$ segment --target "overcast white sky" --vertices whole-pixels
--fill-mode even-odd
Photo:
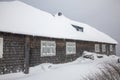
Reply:
[[[86,23],[96,28],[105,33],[106,33],[115,39],[119,42],[117,50],[117,54],[118,52],[120,55],[120,39],[119,34],[120,36],[120,30],[119,32],[120,28],[120,0],[19,0],[22,1],[33,6],[42,10],[50,13],[54,15],[55,14],[58,12],[61,12],[66,16],[74,20],[75,20]],[[11,0],[0,0],[1,1],[13,1]]]

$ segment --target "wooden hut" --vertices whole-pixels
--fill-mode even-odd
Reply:
[[[22,71],[26,73],[30,72],[29,71],[29,67],[38,65],[38,64],[50,62],[51,63],[62,63],[74,60],[82,55],[83,51],[87,51],[94,52],[101,54],[111,55],[112,54],[116,54],[116,50],[115,50],[117,42],[109,36],[107,34],[103,33],[96,29],[86,24],[75,21],[70,19],[66,17],[61,13],[60,12],[54,16],[46,12],[40,10],[22,2],[18,1],[12,1],[6,2],[2,1],[1,3],[0,1],[0,74],[4,74],[14,72]]]

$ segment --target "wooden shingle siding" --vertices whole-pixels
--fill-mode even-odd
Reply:
[[[50,38],[34,36],[29,36],[29,43],[27,44],[29,47],[29,59],[28,63],[29,63],[27,67],[29,66],[30,67],[38,65],[42,63],[62,63],[69,62],[74,60],[82,55],[83,51],[95,52],[95,44],[100,44],[100,52],[97,53],[102,54],[108,54],[106,55],[114,54],[116,53],[115,48],[116,45],[112,44],[95,42],[85,41],[76,40],[64,39],[60,39]],[[0,32],[0,37],[2,37],[4,41],[3,46],[3,58],[0,58],[0,74],[4,74],[13,72],[24,71],[26,70],[26,65],[25,67],[26,61],[26,56],[25,52],[26,48],[25,46],[26,40],[26,35],[21,35],[9,33],[6,33]],[[56,45],[56,55],[54,56],[47,56],[41,57],[41,41],[55,41]],[[75,42],[76,44],[76,54],[72,54],[68,55],[66,53],[66,42]],[[102,44],[104,44],[106,45],[106,49],[107,51],[103,53],[102,50]],[[109,51],[109,46],[112,45],[113,45],[113,51]]]
[[[30,66],[34,66],[40,64],[40,50],[41,52],[40,48],[41,50],[40,45],[40,38],[36,37],[30,37]]]
[[[66,53],[65,55],[66,51],[66,44],[65,40],[56,40],[56,55],[58,58],[58,62],[62,62],[62,64],[65,60]]]
[[[87,51],[94,52],[94,43],[90,42],[81,41],[77,41],[76,45],[77,47],[77,54],[76,54],[78,57],[81,56],[84,51]]]
[[[24,36],[22,35],[16,35],[4,33],[0,33],[0,36],[3,37],[4,41],[3,48],[3,58],[0,59],[0,74],[2,74],[14,72],[23,71],[24,67],[23,64],[24,66]]]

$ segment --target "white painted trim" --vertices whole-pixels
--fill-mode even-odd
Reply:
[[[0,58],[3,58],[3,38],[0,37]]]
[[[72,54],[76,54],[76,48],[76,42],[66,42],[66,54],[68,55]],[[69,52],[68,51],[68,47],[70,47],[75,48],[74,51],[75,49],[75,51]],[[73,46],[68,46],[71,45]]]
[[[100,52],[100,44],[95,44],[95,52]]]
[[[41,43],[41,57],[48,56],[55,56],[56,54],[56,42],[54,41],[48,41],[42,40]],[[43,47],[46,48],[44,47],[49,47],[50,48],[52,46],[45,45],[47,46],[43,46],[43,42],[44,43],[47,44],[51,43],[49,44],[53,44],[52,48],[54,48],[54,53],[43,53]]]

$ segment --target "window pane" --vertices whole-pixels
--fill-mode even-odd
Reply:
[[[69,53],[73,52],[72,51],[72,47],[69,47],[68,50]]]
[[[3,56],[3,38],[0,38],[0,58],[4,57]]]
[[[76,52],[76,43],[74,42],[66,42],[66,54],[75,54]]]
[[[104,44],[102,44],[102,52],[106,52],[106,45]]]
[[[95,52],[100,52],[100,45],[99,44],[95,44]]]
[[[42,50],[42,52],[46,53],[45,47],[43,47]]]
[[[73,53],[75,53],[76,49],[75,51],[75,47],[71,48],[73,49]]]
[[[55,50],[56,46],[55,41],[41,41],[41,56],[51,56],[56,54]]]
[[[83,32],[83,27],[82,27],[75,25],[71,25],[78,31]]]
[[[110,51],[113,51],[113,45],[110,45]]]

